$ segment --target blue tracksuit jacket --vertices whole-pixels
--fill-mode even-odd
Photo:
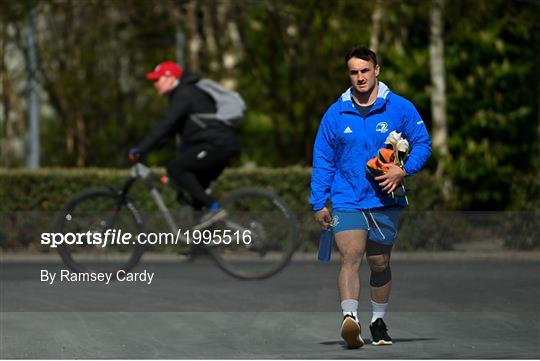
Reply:
[[[402,137],[409,141],[411,150],[403,166],[409,176],[421,170],[431,154],[431,140],[423,121],[412,103],[404,98],[395,94],[383,83],[379,81],[378,96],[372,108],[365,118],[360,115],[352,102],[351,88],[344,92],[341,96],[327,111],[322,120],[315,140],[310,203],[314,211],[322,209],[330,198],[334,209],[367,209],[395,205],[397,201],[381,190],[380,186],[366,174],[365,166],[368,160],[376,155],[378,150],[385,147],[384,141],[392,130],[402,133]]]

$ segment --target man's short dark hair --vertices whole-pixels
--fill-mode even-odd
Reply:
[[[345,65],[347,65],[348,61],[353,57],[361,59],[367,61],[371,61],[374,65],[375,67],[378,63],[377,62],[377,55],[370,49],[366,47],[362,46],[360,47],[356,47],[348,51],[345,57]]]

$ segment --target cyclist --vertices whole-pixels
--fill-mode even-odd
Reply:
[[[169,104],[148,135],[134,148],[130,150],[128,156],[131,161],[136,161],[158,146],[167,138],[175,134],[180,135],[182,142],[177,147],[177,153],[176,158],[167,164],[167,171],[176,189],[188,192],[192,199],[194,208],[198,210],[204,209],[217,212],[220,208],[213,197],[206,192],[210,182],[217,178],[234,157],[239,154],[240,148],[235,129],[218,120],[210,119],[203,121],[193,115],[198,114],[215,114],[217,110],[216,102],[212,96],[196,85],[201,78],[195,74],[185,71],[176,63],[169,61],[165,61],[156,66],[155,70],[146,74],[146,78],[154,82],[155,91],[160,95],[169,97]]]

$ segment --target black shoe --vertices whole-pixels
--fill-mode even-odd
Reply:
[[[360,326],[354,316],[350,315],[346,315],[343,320],[341,328],[341,335],[343,339],[344,339],[346,343],[348,348],[358,348],[363,346],[364,342],[360,336],[361,330]]]
[[[370,329],[372,337],[372,344],[377,346],[382,345],[391,345],[392,341],[391,337],[387,334],[387,327],[382,318],[378,318],[375,322],[370,325]]]

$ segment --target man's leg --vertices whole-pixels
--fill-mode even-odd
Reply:
[[[368,255],[367,259],[371,269],[370,284],[371,291],[372,317],[370,324],[370,329],[372,336],[372,345],[392,345],[392,340],[387,332],[387,328],[384,322],[384,318],[390,294],[391,286],[390,253],[384,254]],[[372,241],[368,241],[370,244]]]
[[[361,347],[364,343],[360,336],[361,330],[358,321],[357,311],[360,288],[360,282],[358,273],[360,264],[365,251],[365,247],[367,236],[367,231],[363,230],[348,230],[335,233],[335,239],[337,247],[341,255],[341,265],[338,280],[338,286],[344,318],[341,333],[349,348],[356,348]]]
[[[231,155],[228,151],[209,145],[203,144],[189,147],[185,149],[172,161],[167,166],[167,170],[175,185],[188,192],[192,197],[194,201],[194,207],[199,208],[205,207],[210,208],[215,201],[213,197],[207,194],[205,188],[200,182],[197,175],[201,172],[206,172],[213,169],[218,169],[223,170],[228,162]]]
[[[360,264],[365,251],[365,247],[367,236],[367,231],[361,230],[347,230],[335,234],[335,239],[337,247],[341,255],[341,265],[338,280],[338,287],[341,300],[358,300],[360,288],[359,274],[358,273]]]
[[[390,265],[390,256],[397,230],[399,215],[399,210],[395,208],[385,208],[368,212],[373,223],[369,235],[366,245],[366,257],[371,270],[370,280],[371,296],[371,300],[373,312],[370,326],[370,330],[372,334],[372,344],[377,345],[388,345],[392,344],[392,340],[388,334],[386,325],[383,320],[390,296],[392,275]]]
[[[391,290],[391,271],[389,263],[390,258],[390,254],[380,254],[378,255],[368,255],[367,258],[371,271],[370,281],[371,295],[371,299],[374,306],[374,311],[372,320],[372,324],[377,318],[383,318],[390,294]]]
[[[390,255],[392,247],[391,245],[386,245],[378,244],[371,240],[367,240],[367,256],[366,256],[371,272],[370,278],[371,296],[372,300],[378,303],[387,303],[389,299],[391,288],[391,280]]]

